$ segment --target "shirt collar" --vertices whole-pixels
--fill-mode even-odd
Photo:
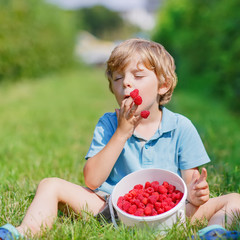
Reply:
[[[169,132],[173,130],[177,127],[176,120],[176,115],[172,112],[166,108],[162,106],[161,108],[162,110],[162,117],[161,124],[159,126],[158,130],[150,140],[153,140],[158,138],[164,133],[165,133]],[[146,142],[147,140],[142,137],[139,135],[134,131],[133,135],[139,139],[140,139]]]
[[[168,132],[174,130],[177,126],[176,120],[176,115],[172,112],[166,108],[165,107],[161,107],[162,109],[162,116],[161,127],[160,132],[163,133]]]

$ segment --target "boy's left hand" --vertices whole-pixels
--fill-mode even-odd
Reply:
[[[192,175],[192,179],[188,187],[188,199],[193,205],[198,206],[202,205],[203,204],[209,200],[209,188],[208,184],[206,180],[207,176],[207,170],[204,168],[202,168],[201,176],[198,170],[194,170],[193,174]]]

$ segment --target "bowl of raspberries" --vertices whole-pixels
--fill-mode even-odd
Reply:
[[[187,196],[187,189],[186,185],[181,177],[171,171],[159,169],[143,169],[130,174],[121,179],[114,188],[111,197],[112,204],[117,213],[119,219],[125,226],[142,226],[147,225],[151,227],[163,230],[170,227],[178,221],[184,222],[185,218],[185,203]]]

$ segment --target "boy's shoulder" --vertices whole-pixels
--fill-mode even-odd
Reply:
[[[182,124],[191,123],[191,120],[189,119],[185,116],[179,113],[174,112],[170,110],[165,107],[162,108],[163,114],[163,121],[165,121],[172,124],[173,125],[177,125]]]

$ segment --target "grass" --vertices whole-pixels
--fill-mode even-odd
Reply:
[[[28,80],[20,83],[0,85],[0,161],[1,165],[0,180],[0,226],[8,222],[18,226],[34,196],[37,184],[43,178],[56,176],[81,185],[84,184],[82,169],[85,162],[84,157],[87,152],[91,141],[94,128],[99,118],[104,112],[111,111],[117,106],[113,95],[109,92],[103,69],[95,69],[83,68],[44,77],[40,79]],[[172,110],[183,114],[191,119],[197,128],[203,140],[212,161],[207,167],[208,171],[208,179],[212,196],[232,192],[240,192],[240,183],[239,153],[240,137],[239,116],[228,111],[224,104],[203,96],[199,93],[188,91],[176,90],[171,103],[168,107]],[[40,239],[162,239],[163,237],[154,233],[148,229],[128,229],[121,225],[116,231],[111,224],[101,223],[95,220],[92,216],[88,216],[87,225],[86,219],[79,216],[74,217],[62,217],[58,219],[51,230],[43,231],[43,235]],[[188,222],[185,226],[174,225],[165,238],[169,239],[186,239],[202,225],[192,226]]]

